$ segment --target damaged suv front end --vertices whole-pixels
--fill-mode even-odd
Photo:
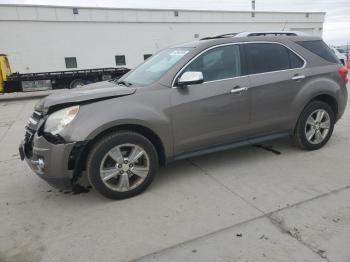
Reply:
[[[93,84],[88,87],[79,88],[69,92],[50,96],[42,100],[36,105],[32,114],[25,128],[25,135],[19,147],[19,151],[21,159],[26,161],[30,168],[40,177],[49,183],[53,187],[63,190],[72,190],[81,174],[83,167],[79,166],[81,162],[80,160],[88,143],[87,140],[72,141],[66,129],[78,116],[80,110],[84,110],[84,105],[108,99],[129,95],[134,93],[136,89],[117,86],[113,83],[106,83],[102,83]]]

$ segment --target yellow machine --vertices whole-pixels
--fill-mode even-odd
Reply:
[[[4,92],[4,88],[5,82],[6,81],[8,76],[11,75],[11,71],[7,57],[5,54],[0,54],[0,93],[2,93]]]

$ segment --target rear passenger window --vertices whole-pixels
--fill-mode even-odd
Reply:
[[[283,46],[278,44],[268,43],[253,43],[251,44],[245,44],[246,57],[250,74],[262,73],[267,72],[271,72],[280,70],[291,69],[290,59],[291,53],[290,55],[290,50]],[[298,60],[293,63],[298,64]]]
[[[184,72],[191,71],[199,71],[203,73],[204,81],[210,81],[230,78],[242,75],[241,74],[240,49],[238,45],[228,45],[214,48],[208,51],[201,55],[188,65]]]
[[[315,40],[311,41],[301,41],[297,42],[298,44],[315,54],[328,61],[332,63],[340,63],[339,59],[336,56],[326,44],[321,40]]]

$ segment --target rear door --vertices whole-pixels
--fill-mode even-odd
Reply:
[[[251,84],[250,90],[252,97],[251,125],[252,135],[256,135],[267,134],[287,130],[292,102],[299,90],[302,86],[306,77],[306,70],[304,69],[305,61],[293,51],[282,44],[265,42],[243,44]]]
[[[230,44],[216,47],[206,51],[191,62],[182,72],[178,77],[184,72],[189,71],[199,71],[203,73],[204,78],[204,82],[200,84],[191,85],[184,88],[172,88],[171,100],[172,108],[175,154],[179,154],[192,151],[199,149],[229,142],[240,139],[244,136],[249,124],[250,110],[249,80],[249,76],[242,76],[241,54],[239,45]]]

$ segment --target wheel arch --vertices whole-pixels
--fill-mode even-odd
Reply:
[[[165,151],[164,145],[160,138],[154,131],[149,128],[139,124],[122,124],[111,127],[110,127],[102,131],[97,134],[90,140],[88,142],[84,151],[84,164],[86,161],[87,156],[94,144],[95,144],[103,137],[114,132],[121,131],[132,131],[142,135],[148,139],[154,146],[156,150],[158,155],[159,163],[161,166],[165,166],[167,163],[167,159]]]
[[[332,109],[335,117],[337,117],[338,113],[338,105],[337,101],[334,96],[333,96],[329,94],[319,94],[311,99],[306,105],[314,101],[320,101],[324,102],[329,105]]]
[[[313,101],[318,100],[322,101],[328,104],[332,108],[337,120],[342,110],[342,99],[341,99],[344,88],[339,84],[338,73],[335,73],[331,75],[328,72],[327,74],[319,75],[312,77],[307,78],[298,91],[292,102],[291,109],[291,121],[289,127],[290,130],[294,128],[297,123],[300,116],[303,111],[308,104]],[[327,72],[330,70],[335,71],[338,66],[332,66]]]
[[[329,105],[332,109],[336,118],[337,118],[338,112],[338,104],[336,98],[332,95],[328,93],[324,92],[325,93],[319,93],[308,99],[301,108],[301,110],[299,110],[297,117],[293,122],[292,130],[294,131],[298,123],[300,116],[304,110],[311,102],[316,101],[320,101],[324,102]]]

